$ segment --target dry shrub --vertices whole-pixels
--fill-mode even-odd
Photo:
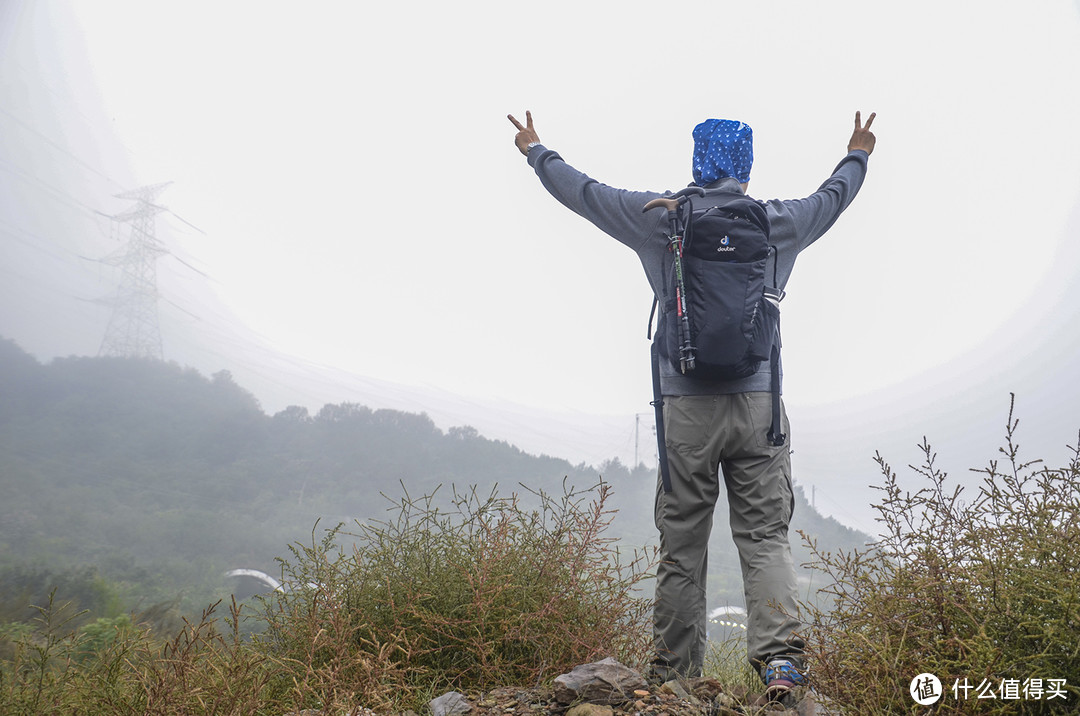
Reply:
[[[134,667],[137,698],[130,713],[155,714],[181,714],[194,713],[239,715],[257,713],[263,704],[265,687],[271,675],[271,665],[262,655],[251,649],[239,632],[240,608],[234,600],[226,624],[231,627],[228,633],[219,632],[222,620],[214,618],[215,604],[205,609],[197,622],[185,621],[185,626],[159,650],[141,649],[136,658],[127,660]]]
[[[268,660],[244,644],[238,632],[239,607],[232,603],[231,634],[220,633],[214,613],[216,605],[206,608],[197,622],[186,622],[173,638],[163,642],[147,628],[132,626],[128,620],[119,620],[112,634],[106,634],[100,619],[96,629],[69,631],[71,616],[64,616],[64,605],[55,605],[51,599],[45,607],[38,607],[37,629],[17,640],[12,658],[0,663],[0,698],[5,714],[68,714],[166,715],[195,713],[240,715],[257,713],[263,704],[263,691],[269,677]]]
[[[884,529],[880,540],[865,551],[837,554],[823,553],[811,544],[816,566],[831,578],[831,611],[806,604],[813,685],[837,706],[858,714],[926,712],[909,695],[911,679],[927,671],[939,677],[944,693],[933,713],[1070,713],[1080,709],[1080,514],[1080,445],[1073,448],[1069,465],[1051,470],[1038,461],[1021,462],[1015,440],[1018,423],[1010,406],[1003,460],[976,471],[984,476],[976,494],[966,502],[962,486],[950,486],[947,475],[934,466],[936,455],[923,439],[924,465],[912,468],[928,485],[913,494],[900,490],[895,473],[879,454],[876,458],[884,478],[882,503],[874,506]],[[1007,689],[1037,680],[1046,688],[1050,679],[1065,679],[1065,698],[1034,697],[1021,691],[1018,698],[1002,698]],[[994,687],[995,698],[976,698],[983,684]]]
[[[611,538],[604,536],[613,514],[604,507],[611,489],[603,483],[581,493],[565,487],[559,500],[542,492],[528,493],[536,508],[525,508],[522,498],[454,492],[447,508],[439,508],[433,494],[415,501],[407,495],[393,507],[389,520],[357,524],[355,531],[331,530],[323,541],[293,548],[293,560],[283,562],[283,581],[294,586],[290,592],[266,602],[265,618],[270,626],[259,643],[292,674],[279,685],[296,705],[361,705],[378,709],[416,708],[428,698],[446,690],[490,689],[502,685],[530,686],[551,679],[577,665],[612,655],[629,664],[643,664],[648,654],[651,602],[635,591],[652,563],[639,551],[625,564]]]
[[[240,634],[241,610],[234,599],[228,619],[217,618],[214,605],[167,636],[126,616],[74,626],[83,613],[49,600],[34,625],[10,625],[0,632],[6,656],[0,659],[0,705],[4,714],[78,713],[139,714],[279,714],[314,707],[324,713],[351,713],[364,706],[384,713],[416,708],[447,689],[488,689],[501,685],[528,686],[551,679],[577,665],[611,655],[630,665],[642,665],[648,655],[651,603],[636,592],[652,563],[640,552],[624,563],[612,539],[604,535],[613,515],[605,506],[610,488],[602,483],[587,491],[565,490],[560,500],[542,493],[530,493],[535,509],[526,509],[518,497],[455,495],[445,511],[430,497],[400,500],[389,520],[358,525],[355,533],[332,529],[323,540],[292,547],[292,561],[282,561],[283,577],[292,590],[263,600],[256,618],[264,628],[251,642]]]

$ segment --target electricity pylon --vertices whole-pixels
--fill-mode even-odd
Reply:
[[[128,242],[117,251],[104,258],[100,262],[119,267],[121,274],[119,286],[114,298],[103,301],[114,307],[98,356],[144,357],[162,359],[163,353],[157,306],[158,298],[156,264],[158,258],[169,253],[165,247],[155,236],[155,216],[167,208],[154,203],[155,199],[172,181],[138,188],[114,196],[138,202],[131,209],[110,217],[115,222],[131,224]]]

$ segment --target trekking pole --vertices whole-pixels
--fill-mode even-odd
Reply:
[[[670,248],[674,256],[674,264],[676,284],[676,316],[678,323],[678,334],[680,346],[680,371],[684,374],[694,370],[696,349],[692,342],[683,269],[683,233],[680,226],[679,208],[688,201],[691,195],[705,196],[705,191],[702,187],[691,186],[677,192],[668,197],[661,197],[650,201],[644,206],[643,211],[661,207],[666,208],[670,231]]]
[[[690,343],[689,323],[686,312],[685,286],[682,274],[682,236],[679,226],[679,208],[693,193],[704,197],[705,191],[698,187],[689,187],[669,197],[658,198],[647,203],[642,211],[660,207],[667,208],[670,231],[670,244],[674,253],[677,282],[676,292],[679,319],[678,330],[680,343],[681,367],[684,374],[687,370],[686,357],[690,359],[689,369],[693,368],[693,347]],[[651,404],[655,411],[658,452],[658,460],[663,491],[669,494],[672,490],[672,485],[667,453],[663,413],[664,404],[661,385],[659,347],[654,339],[651,349],[652,378],[654,399]]]

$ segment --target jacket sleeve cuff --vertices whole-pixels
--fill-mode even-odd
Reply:
[[[535,167],[535,164],[540,155],[547,151],[547,148],[542,144],[538,144],[528,151],[527,158],[528,163],[531,167]]]

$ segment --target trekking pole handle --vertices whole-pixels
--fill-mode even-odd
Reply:
[[[660,197],[650,201],[644,205],[643,212],[649,211],[654,208],[662,207],[666,208],[669,212],[675,211],[680,206],[687,201],[691,195],[704,196],[706,191],[701,187],[691,186],[683,189],[667,197]]]

